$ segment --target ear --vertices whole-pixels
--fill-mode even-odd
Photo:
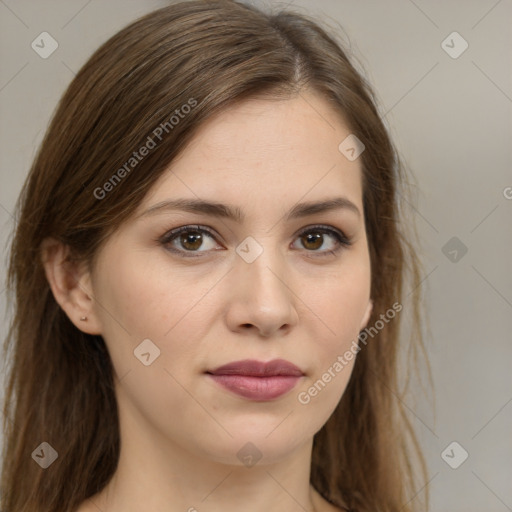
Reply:
[[[373,300],[369,299],[363,318],[361,322],[360,329],[358,330],[362,331],[366,326],[367,325],[371,315],[373,308]]]
[[[69,248],[53,238],[45,238],[41,246],[41,257],[47,279],[56,301],[64,311],[75,326],[80,330],[88,334],[101,334],[101,326],[95,310],[91,284],[91,276],[85,264],[71,261],[69,257]],[[85,321],[81,320],[82,317],[88,317]]]

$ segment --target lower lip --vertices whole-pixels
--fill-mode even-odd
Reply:
[[[301,376],[281,376],[259,377],[240,375],[216,375],[208,374],[212,379],[220,385],[238,395],[249,399],[262,401],[275,399],[283,395],[295,387]]]

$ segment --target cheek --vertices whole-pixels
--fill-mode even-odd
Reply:
[[[300,389],[297,399],[300,404],[316,410],[318,415],[326,421],[325,414],[330,414],[337,405],[348,383],[359,350],[358,337],[368,304],[370,291],[370,268],[362,260],[355,264],[346,265],[339,271],[320,281],[314,293],[308,294],[307,305],[318,317],[315,323],[315,335],[313,339],[317,340],[314,353],[313,373]]]
[[[98,304],[97,311],[102,321],[102,332],[118,376],[121,377],[132,371],[137,372],[146,367],[136,358],[136,354],[144,340],[150,339],[157,349],[149,345],[159,355],[150,368],[162,366],[180,374],[187,366],[180,363],[189,356],[207,330],[208,318],[213,314],[205,309],[207,293],[219,278],[208,274],[199,279],[191,273],[189,269],[176,270],[160,258],[156,258],[150,262],[143,252],[133,252],[129,256],[121,258],[110,255],[104,259],[96,278],[95,294]]]
[[[317,334],[316,339],[320,341],[316,346],[317,362],[315,373],[315,378],[322,378],[326,382],[337,381],[331,388],[339,388],[343,381],[348,382],[345,376],[351,372],[357,352],[357,342],[361,325],[368,303],[368,289],[354,281],[353,286],[333,287],[329,290],[328,298],[322,305],[318,304],[316,307],[319,312],[319,321],[317,325]],[[341,370],[336,362],[346,353],[347,357],[343,364],[343,379],[338,376]],[[330,379],[329,375],[333,376],[333,372],[337,377]]]
[[[96,297],[101,305],[99,312],[107,331],[112,328],[125,336],[128,334],[134,342],[139,338],[143,339],[151,334],[156,338],[162,338],[169,330],[190,308],[196,296],[201,294],[202,288],[192,282],[186,283],[187,278],[160,258],[149,259],[144,252],[135,252],[122,258],[111,255],[106,257],[100,271],[101,277],[97,278],[98,285]]]
[[[305,303],[318,317],[318,325],[323,327],[326,351],[339,350],[341,344],[347,343],[347,337],[351,338],[358,335],[367,309],[370,298],[371,281],[369,264],[362,258],[357,261],[354,257],[353,261],[348,261],[344,264],[340,264],[340,271],[322,275],[320,279],[316,279],[314,287],[313,281],[309,284],[307,292],[303,292]]]
[[[96,312],[101,319],[102,335],[108,348],[114,367],[119,378],[143,365],[135,356],[134,351],[146,338],[155,341],[156,345],[161,345],[156,340],[159,336],[158,326],[162,327],[165,320],[163,316],[166,302],[162,297],[162,283],[155,279],[156,272],[147,270],[150,265],[141,264],[140,257],[136,259],[137,252],[121,257],[117,254],[109,253],[103,255],[102,261],[98,265],[95,280],[95,299],[98,305]]]
[[[121,259],[111,258],[116,264],[101,267],[96,296],[103,327],[103,334],[117,377],[118,397],[126,419],[137,414],[136,409],[163,427],[173,424],[176,408],[186,411],[197,424],[204,420],[204,411],[197,406],[180,384],[186,381],[187,374],[190,370],[190,361],[197,346],[196,338],[205,335],[195,328],[191,339],[191,323],[196,319],[195,312],[201,305],[193,307],[207,291],[207,286],[187,286],[192,278],[173,272],[172,281],[168,269],[161,265],[144,262],[144,258],[136,260],[134,256]]]

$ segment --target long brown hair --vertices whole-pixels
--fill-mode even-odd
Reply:
[[[314,438],[311,483],[330,502],[359,511],[418,511],[416,493],[426,480],[425,464],[402,404],[397,373],[401,316],[406,315],[414,325],[408,348],[422,348],[419,307],[420,263],[404,225],[399,206],[407,181],[404,168],[378,113],[372,89],[350,61],[336,38],[309,17],[288,10],[273,14],[229,0],[193,0],[154,11],[121,30],[99,48],[73,79],[59,104],[18,199],[17,222],[11,246],[7,285],[15,310],[3,350],[9,365],[4,410],[4,448],[1,484],[2,510],[9,512],[69,512],[107,485],[117,466],[120,444],[112,364],[102,337],[87,334],[77,329],[54,299],[41,262],[41,242],[50,236],[69,246],[73,258],[91,264],[105,240],[132,214],[155,182],[194,135],[204,121],[227,107],[251,97],[287,98],[310,89],[322,94],[366,147],[362,155],[364,212],[371,260],[373,312],[368,325],[374,325],[394,303],[402,304],[405,312],[388,322],[359,353],[347,389],[332,416]],[[130,172],[117,172],[160,126],[166,126],[158,143]],[[46,471],[33,462],[31,453],[45,440],[58,452],[58,459]],[[176,122],[169,121],[171,114],[192,101],[197,102]],[[412,288],[406,301],[405,282]],[[123,180],[111,181],[116,171]]]

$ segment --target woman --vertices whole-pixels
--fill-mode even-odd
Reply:
[[[12,364],[5,406],[5,448],[2,478],[2,510],[11,511],[249,511],[419,511],[418,490],[427,479],[414,481],[414,459],[424,471],[423,460],[397,394],[398,331],[403,310],[419,331],[417,287],[406,305],[403,291],[407,268],[412,283],[418,282],[419,264],[399,218],[399,190],[405,180],[400,162],[375,107],[372,92],[333,37],[308,18],[288,11],[273,15],[229,0],[183,2],[151,13],[114,35],[84,65],[62,98],[19,198],[19,218],[12,246],[8,281],[17,307],[5,349]]]

